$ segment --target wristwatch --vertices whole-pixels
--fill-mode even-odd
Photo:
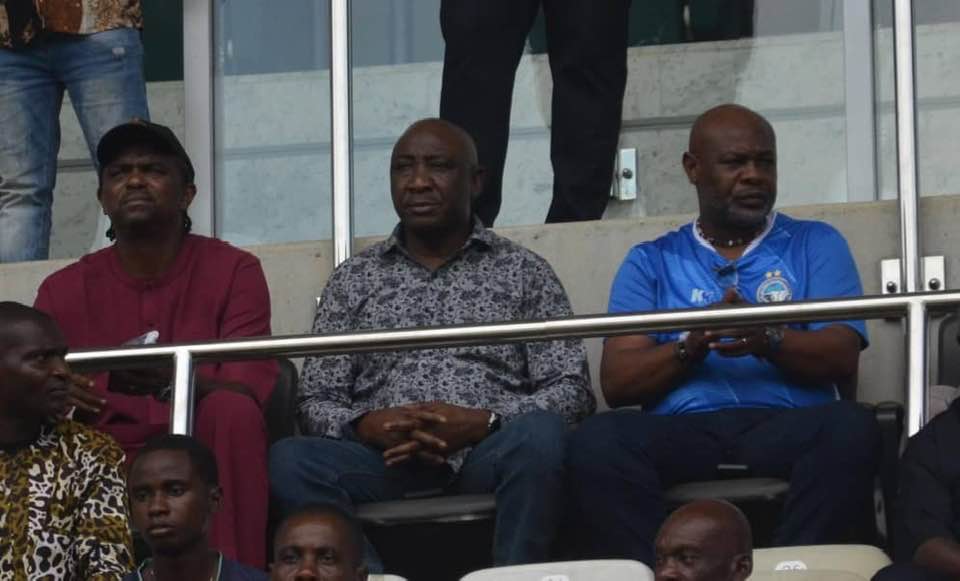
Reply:
[[[766,326],[764,332],[768,348],[767,353],[769,355],[774,355],[779,351],[784,337],[784,327],[780,326]]]
[[[489,435],[494,433],[498,431],[501,427],[502,422],[500,416],[495,411],[490,411],[489,416],[487,427],[487,434]]]

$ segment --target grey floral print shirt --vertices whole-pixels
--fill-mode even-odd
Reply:
[[[523,413],[538,410],[555,411],[572,424],[595,410],[595,400],[590,387],[584,346],[579,339],[554,341],[368,353],[307,358],[302,372],[299,411],[303,433],[338,438],[351,436],[350,423],[369,411],[418,402],[441,401],[460,406],[493,410],[506,422]],[[433,272],[412,259],[403,248],[399,225],[386,240],[350,258],[333,272],[323,293],[312,331],[319,334],[365,329],[383,329],[555,318],[573,314],[565,291],[549,264],[536,254],[484,228],[478,220],[471,235],[458,255]]]

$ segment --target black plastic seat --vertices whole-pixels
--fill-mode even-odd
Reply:
[[[264,407],[264,414],[268,437],[268,446],[282,439],[296,434],[297,416],[298,372],[292,361],[281,357],[278,361],[278,374],[274,389]]]
[[[496,511],[495,497],[491,494],[480,494],[478,495],[448,495],[425,498],[379,502],[357,505],[357,516],[363,523],[379,526],[386,526],[428,523],[459,523],[493,518]]]

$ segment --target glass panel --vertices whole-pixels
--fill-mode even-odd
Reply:
[[[777,207],[873,199],[874,192],[848,192],[847,148],[853,136],[848,136],[846,93],[857,88],[849,86],[845,71],[844,5],[838,0],[795,2],[791,0],[722,1],[701,0],[699,11],[691,10],[685,15],[685,42],[630,49],[628,56],[630,74],[625,102],[620,148],[637,148],[639,193],[635,201],[610,200],[606,218],[696,212],[697,198],[680,165],[692,121],[707,108],[727,101],[742,104],[763,113],[776,129],[779,162]],[[871,166],[848,169],[873,174]],[[874,147],[866,135],[863,146]]]
[[[919,188],[921,196],[960,194],[960,172],[956,172],[957,160],[957,136],[960,132],[960,26],[960,3],[955,0],[914,0],[914,15],[916,27],[917,89]]]
[[[352,30],[354,154],[354,220],[355,236],[382,235],[390,232],[397,220],[390,199],[388,172],[390,154],[395,141],[408,125],[419,118],[438,116],[444,44],[437,19],[441,0],[353,0],[352,5]]]
[[[284,10],[277,10],[274,2],[215,2],[216,68],[215,163],[218,236],[237,244],[273,243],[330,238],[330,208],[329,3],[324,0],[284,0]]]
[[[780,158],[780,206],[876,199],[875,190],[849,192],[851,186],[879,183],[881,192],[889,185],[885,175],[877,179],[872,162],[847,168],[848,147],[875,149],[882,160],[890,135],[847,135],[848,93],[855,95],[850,108],[856,110],[861,94],[871,95],[870,84],[846,77],[844,7],[842,0],[660,0],[632,3],[629,20],[628,78],[618,147],[636,149],[639,195],[633,200],[610,200],[604,218],[634,217],[694,211],[697,201],[680,165],[690,125],[703,110],[722,102],[737,102],[761,111],[777,129]],[[396,221],[388,196],[387,164],[392,143],[408,124],[419,118],[439,115],[444,46],[439,23],[439,0],[405,0],[386,3],[375,0],[356,0],[353,5],[353,21],[356,235],[386,234]],[[546,27],[541,14],[533,26],[516,74],[510,123],[510,137],[503,177],[503,200],[496,226],[543,223],[550,204],[554,181],[550,150],[552,80],[547,51]],[[889,61],[893,46],[881,31],[877,36],[876,54]],[[888,68],[877,68],[877,85],[882,85]],[[938,14],[951,11],[944,0]],[[887,128],[878,113],[879,128]],[[870,18],[866,4],[862,14]],[[885,173],[893,165],[883,163]]]
[[[98,181],[89,149],[71,102],[67,93],[60,113],[61,145],[57,160],[58,170],[54,198],[50,251],[50,258],[76,258],[107,243],[104,233],[107,227],[96,196]],[[144,2],[143,63],[149,114],[153,121],[169,126],[183,140],[183,101],[182,0],[165,0],[161,2]]]
[[[960,193],[960,175],[954,170],[956,163],[954,151],[957,132],[960,131],[960,63],[955,56],[960,53],[960,4],[952,0],[914,0],[918,132],[919,191],[921,196],[953,194]],[[879,109],[878,108],[880,188],[883,199],[895,199],[897,195],[895,105],[894,97],[893,0],[875,0],[875,19],[877,23],[876,47]]]

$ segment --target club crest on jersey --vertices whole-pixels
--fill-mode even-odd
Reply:
[[[756,299],[758,303],[772,303],[789,301],[792,297],[792,290],[788,282],[782,275],[781,271],[778,270],[765,273],[765,280],[759,285],[756,295]]]

